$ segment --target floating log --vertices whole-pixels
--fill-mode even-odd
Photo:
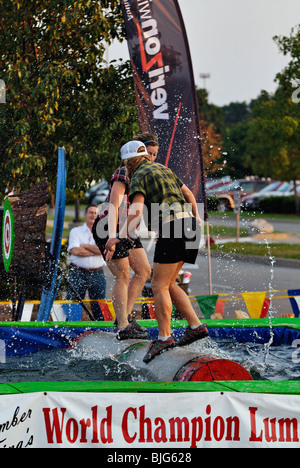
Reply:
[[[81,335],[74,340],[72,347],[75,352],[100,359],[103,359],[109,356],[120,362],[125,362],[142,371],[147,370],[150,376],[153,381],[227,381],[231,380],[238,381],[244,381],[253,380],[251,376],[242,366],[235,362],[217,356],[209,355],[196,351],[190,347],[175,347],[157,356],[147,364],[142,361],[147,351],[150,342],[141,340],[132,340],[118,341],[114,333],[97,331],[90,331]],[[205,341],[201,339],[201,344]]]
[[[15,194],[8,197],[10,203],[13,216],[14,248],[11,260],[8,269],[8,273],[12,275],[27,281],[42,282],[44,275],[46,247],[47,202],[48,188],[48,181],[45,179],[33,188],[25,192],[19,194]]]

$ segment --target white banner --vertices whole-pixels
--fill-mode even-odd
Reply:
[[[57,393],[53,392],[0,396],[0,448],[103,448],[108,449],[123,448],[127,449],[146,448],[162,450],[170,448],[176,451],[203,447],[230,448],[276,448],[299,448],[300,426],[300,396],[235,393],[121,393]],[[136,465],[144,461],[147,455],[136,452],[136,459],[129,460]],[[117,452],[104,452],[108,462],[117,462],[109,457],[118,457]]]

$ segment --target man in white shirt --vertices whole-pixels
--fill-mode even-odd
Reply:
[[[70,233],[68,251],[70,254],[70,265],[71,267],[69,279],[70,284],[74,287],[81,299],[84,299],[86,292],[88,291],[90,300],[94,301],[105,298],[106,288],[106,278],[103,269],[105,262],[99,249],[96,245],[93,237],[92,230],[93,225],[98,214],[98,207],[90,204],[85,210],[84,216],[85,222],[83,225],[72,229]],[[92,302],[91,305],[93,316],[96,320],[104,320],[99,304],[96,302]],[[67,295],[67,300],[77,300],[74,293],[69,287]]]

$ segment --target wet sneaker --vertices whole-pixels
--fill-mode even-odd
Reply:
[[[147,331],[142,331],[138,329],[131,322],[126,328],[122,330],[118,330],[116,337],[119,341],[130,339],[147,339],[149,335]]]
[[[172,337],[166,341],[158,340],[156,340],[151,343],[149,348],[143,360],[143,362],[148,363],[158,355],[171,348],[175,348],[175,342]]]
[[[198,328],[192,330],[190,326],[189,325],[185,331],[184,335],[176,342],[176,346],[180,346],[179,347],[188,345],[196,341],[204,338],[209,336],[209,334],[207,328],[205,324],[201,324]]]

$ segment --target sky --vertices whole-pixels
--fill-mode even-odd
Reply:
[[[179,0],[180,6],[188,36],[193,65],[195,81],[198,88],[206,87],[209,94],[209,102],[216,105],[221,106],[234,102],[249,102],[260,94],[261,90],[265,90],[271,93],[276,90],[275,76],[289,63],[289,57],[282,54],[273,39],[274,35],[285,36],[290,36],[292,28],[300,24],[300,0]],[[120,44],[115,44],[109,48],[108,56],[110,60],[120,58],[129,59],[127,43]],[[199,74],[209,74],[210,78],[204,81]]]

